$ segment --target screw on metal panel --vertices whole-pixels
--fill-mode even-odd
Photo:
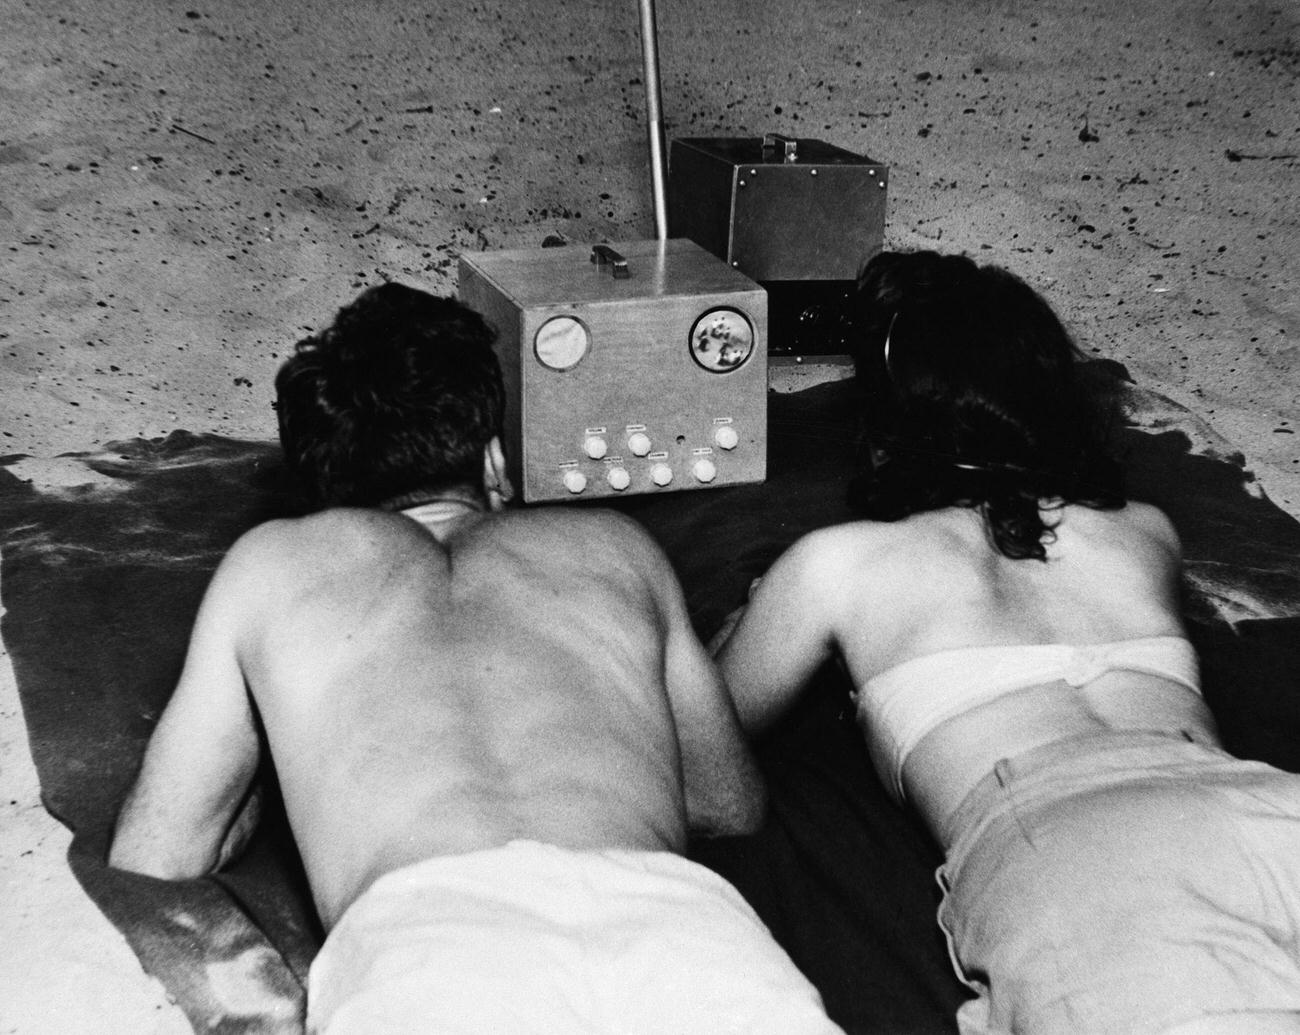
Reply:
[[[742,179],[738,181],[738,186],[742,188],[746,186],[746,181]]]
[[[871,177],[875,177],[876,173],[874,169],[869,169],[868,172],[868,176]]]
[[[751,169],[750,171],[750,175],[752,176],[757,174],[757,170],[755,169]]]
[[[880,180],[882,181],[878,181],[878,187],[883,190],[886,186],[885,180]]]
[[[814,176],[818,175],[818,170],[814,168],[810,170],[810,175]]]

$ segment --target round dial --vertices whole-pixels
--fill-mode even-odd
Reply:
[[[553,370],[561,371],[573,368],[584,358],[590,346],[590,334],[585,325],[577,319],[569,316],[556,316],[545,322],[535,334],[534,347],[537,358],[545,366]]]
[[[690,333],[690,347],[693,358],[701,367],[714,372],[727,372],[738,368],[748,360],[754,349],[755,339],[753,328],[746,316],[738,310],[727,308],[717,308],[707,312],[697,319]]]

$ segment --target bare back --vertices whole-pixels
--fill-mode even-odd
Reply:
[[[895,523],[855,522],[812,534],[792,550],[786,571],[774,569],[775,580],[765,579],[747,615],[722,653],[724,671],[738,695],[763,659],[755,642],[773,625],[762,613],[787,609],[785,620],[796,624],[789,641],[818,643],[842,653],[854,685],[866,694],[871,679],[904,662],[957,648],[1038,644],[1090,644],[1183,634],[1178,603],[1179,552],[1176,537],[1164,516],[1149,506],[1134,503],[1119,511],[1105,511],[1074,505],[1047,513],[1055,527],[1047,561],[1008,559],[993,547],[978,510],[957,507],[919,514]],[[1200,740],[1215,741],[1213,722],[1202,700],[1160,677],[1114,670],[1080,688],[1061,681],[1026,688],[973,707],[931,729],[908,755],[902,774],[906,794],[935,829],[996,761],[1069,735],[1118,729],[1192,730]],[[813,605],[809,617],[792,617],[800,602]],[[743,698],[737,700],[744,719],[748,708]]]
[[[237,638],[239,662],[265,726],[289,818],[326,926],[378,875],[412,861],[529,838],[574,848],[611,847],[680,850],[685,840],[685,819],[679,743],[664,676],[670,617],[655,556],[621,518],[546,511],[483,516],[440,542],[408,517],[374,511],[330,511],[310,518],[263,527],[248,559],[260,589]]]
[[[866,677],[910,658],[950,648],[990,644],[1091,643],[1153,635],[1181,635],[1176,592],[1178,563],[1176,547],[1162,517],[1152,508],[1133,503],[1119,512],[1072,505],[1047,514],[1054,527],[1046,561],[1008,559],[991,544],[978,510],[948,507],[887,525],[865,522],[845,526],[841,546],[849,551],[863,577],[852,605],[860,616],[867,607],[874,612],[868,624],[846,621],[841,628],[842,646],[852,666]]]

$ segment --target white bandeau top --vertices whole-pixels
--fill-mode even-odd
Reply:
[[[1130,671],[1160,676],[1200,694],[1199,664],[1193,646],[1181,636],[1159,636],[1097,644],[1077,645],[1055,644],[981,646],[940,651],[908,660],[873,677],[854,696],[858,718],[881,778],[898,801],[903,801],[902,770],[907,757],[924,736],[940,724],[971,709],[1022,688],[1063,680],[1078,688],[1111,671]]]

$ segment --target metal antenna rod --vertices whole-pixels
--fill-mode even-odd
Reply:
[[[640,18],[647,114],[653,202],[657,237],[660,242],[666,241],[668,235],[664,156],[665,144],[661,105],[661,94],[654,0],[639,0]]]

